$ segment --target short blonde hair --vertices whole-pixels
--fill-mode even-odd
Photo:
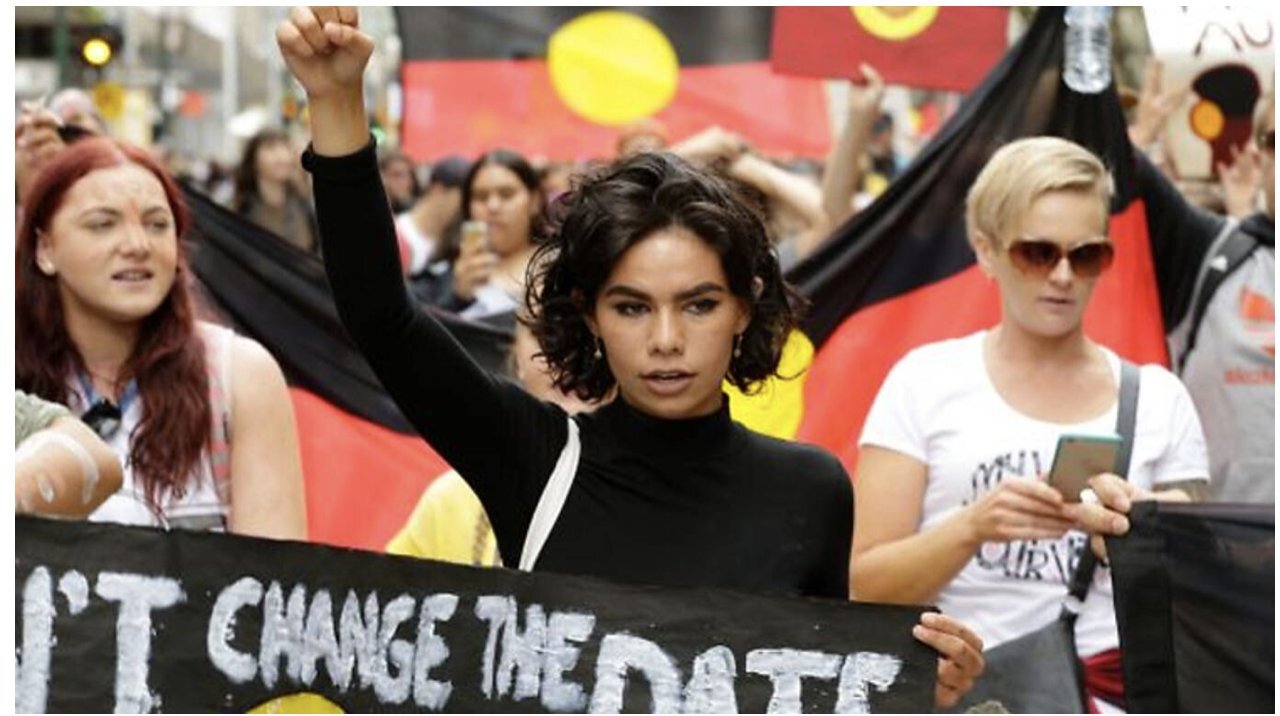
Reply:
[[[979,234],[986,237],[998,249],[1002,235],[1016,222],[1020,221],[1035,200],[1048,192],[1065,190],[1095,193],[1098,199],[1104,226],[1109,218],[1109,203],[1114,190],[1113,181],[1105,166],[1094,154],[1079,145],[1061,138],[1042,136],[1016,140],[998,149],[978,175],[966,198],[966,227],[971,245]]]

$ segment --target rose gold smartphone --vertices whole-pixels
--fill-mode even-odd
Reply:
[[[1080,502],[1080,492],[1087,487],[1089,478],[1101,473],[1113,472],[1121,443],[1120,437],[1113,435],[1062,435],[1058,442],[1052,467],[1048,479],[1048,484],[1057,488],[1066,502]]]

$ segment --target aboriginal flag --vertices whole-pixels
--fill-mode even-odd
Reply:
[[[1006,49],[1009,8],[995,7],[886,6],[796,7],[776,9],[772,56],[773,66],[776,71],[819,77],[860,77],[859,62],[871,63],[888,83],[921,88],[968,92],[991,70]]]
[[[889,368],[909,350],[924,343],[962,336],[997,324],[1001,317],[998,290],[982,276],[967,241],[963,218],[965,193],[993,151],[1012,140],[1033,135],[1060,135],[1092,149],[1112,169],[1118,189],[1109,230],[1118,250],[1114,266],[1099,282],[1085,316],[1085,330],[1093,338],[1134,362],[1168,363],[1146,214],[1135,185],[1135,164],[1115,86],[1093,96],[1069,91],[1060,78],[1063,54],[1063,8],[1041,8],[1027,32],[965,101],[957,113],[876,201],[837,230],[832,238],[788,275],[812,304],[803,329],[817,351],[803,379],[803,414],[796,437],[836,452],[852,475],[857,463],[857,443],[865,416]]]
[[[495,146],[508,146],[528,155],[562,158],[608,158],[614,155],[620,128],[648,117],[661,121],[672,140],[679,140],[715,124],[741,134],[765,153],[824,156],[830,145],[830,125],[820,80],[774,75],[768,62],[773,9],[754,7],[660,7],[613,9],[530,7],[399,7],[396,14],[402,45],[403,122],[402,146],[420,160],[458,151],[471,156]]]
[[[290,245],[196,191],[186,188],[186,200],[192,212],[193,269],[211,320],[229,325],[262,344],[279,361],[290,387],[306,481],[309,540],[378,551],[407,518],[425,486],[448,467],[411,428],[342,328],[320,259]],[[436,315],[480,364],[501,371],[510,341],[510,332],[441,313]]]

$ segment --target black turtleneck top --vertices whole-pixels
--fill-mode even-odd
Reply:
[[[726,399],[717,413],[689,420],[658,419],[639,412],[620,398],[592,414],[576,416],[583,448],[571,491],[538,560],[538,570],[602,577],[635,584],[718,587],[845,599],[854,507],[851,484],[840,463],[826,451],[757,434],[730,420]],[[305,154],[304,165],[312,174],[325,265],[342,321],[383,384],[416,430],[463,476],[481,500],[491,520],[504,561],[513,565],[520,555],[531,516],[568,436],[565,411],[534,399],[517,386],[480,368],[433,317],[413,306],[402,282],[392,220],[372,145],[346,158]]]

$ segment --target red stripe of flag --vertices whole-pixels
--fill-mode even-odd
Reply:
[[[776,71],[818,77],[860,77],[859,63],[866,62],[874,66],[889,83],[919,88],[966,91],[974,87],[996,63],[1006,49],[1008,8],[992,7],[922,7],[866,8],[892,23],[891,15],[937,11],[934,19],[917,34],[899,40],[878,36],[861,24],[848,6],[778,8],[775,13],[772,59]]]
[[[545,62],[539,60],[465,61],[422,61],[406,61],[401,71],[406,90],[402,140],[405,150],[415,158],[428,159],[455,152],[473,156],[496,146],[509,147],[530,156],[549,156],[562,159],[612,157],[619,129],[592,123],[573,113],[555,92]],[[773,74],[767,61],[682,68],[675,99],[655,116],[667,126],[671,138],[677,141],[715,124],[748,137],[758,149],[766,153],[824,156],[830,147],[830,128],[821,81]]]
[[[333,545],[380,551],[405,522],[425,488],[438,476],[450,468],[418,435],[398,433],[345,412],[304,389],[290,388],[293,402],[306,485],[309,540]]]

